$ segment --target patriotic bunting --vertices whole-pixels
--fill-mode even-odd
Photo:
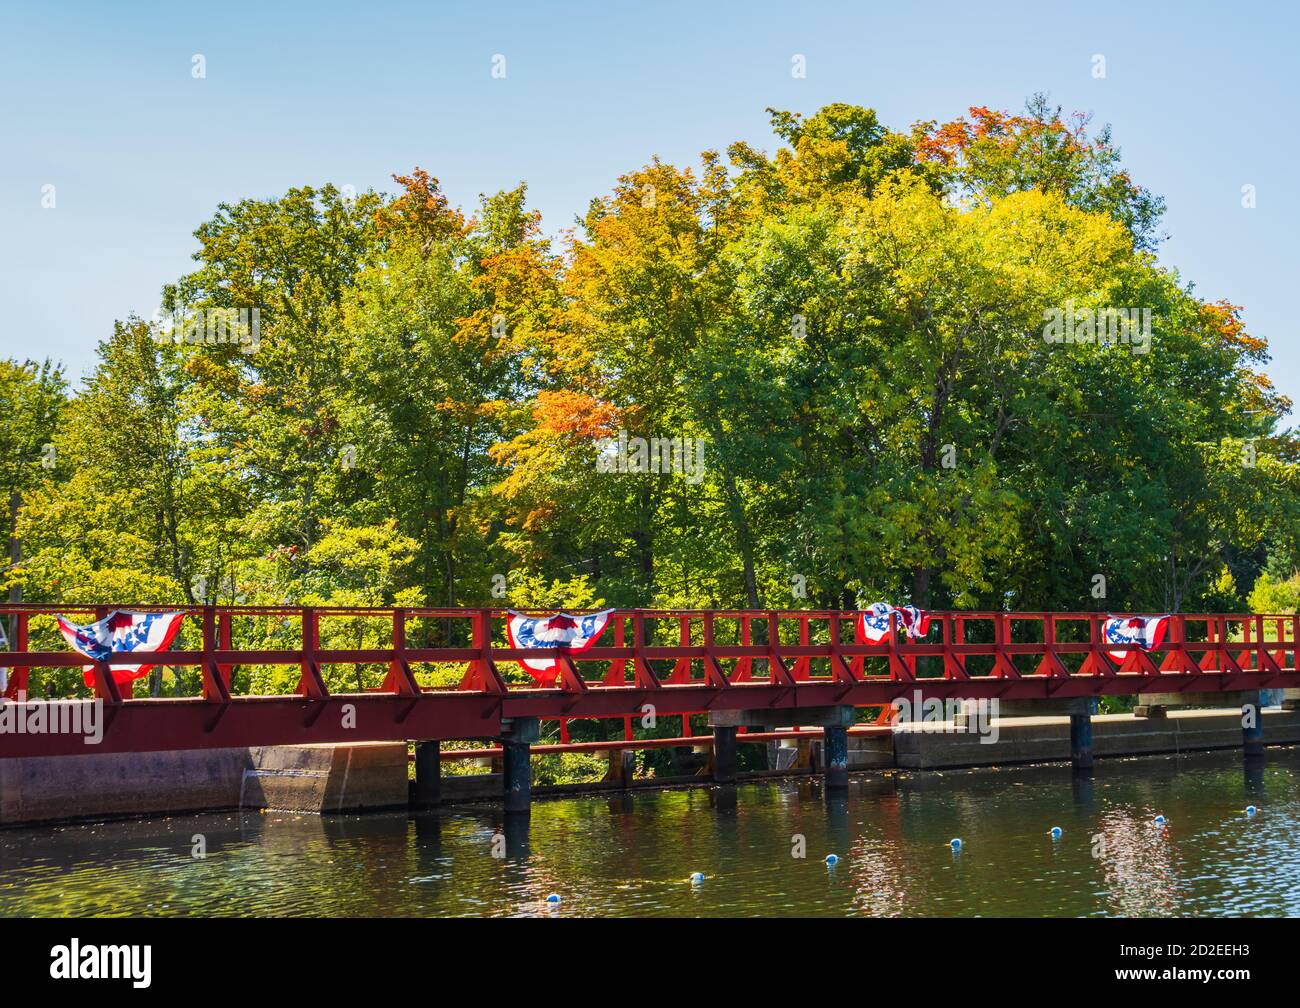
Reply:
[[[869,606],[860,616],[862,634],[868,643],[878,643],[888,637],[891,613],[897,614],[897,622],[911,640],[923,637],[928,633],[930,617],[912,605],[897,607],[879,601]]]
[[[1135,616],[1119,617],[1112,617],[1106,620],[1103,627],[1104,642],[1109,645],[1132,645],[1147,651],[1160,645],[1163,641],[1169,615],[1148,617]],[[1127,650],[1108,650],[1108,654],[1117,661],[1122,661],[1131,652]]]
[[[185,613],[145,613],[116,610],[97,622],[84,626],[73,623],[62,616],[57,617],[58,627],[71,648],[93,661],[103,661],[112,654],[163,651],[169,647],[178,632]],[[120,686],[147,675],[153,664],[111,665],[113,680]],[[94,687],[93,664],[83,666],[83,680],[88,687]]]
[[[506,625],[511,648],[545,648],[571,654],[583,652],[594,644],[607,625],[614,610],[610,609],[598,613],[576,616],[564,613],[536,616],[511,611]],[[556,682],[560,666],[559,658],[541,657],[519,659],[519,664],[540,686],[551,686]]]

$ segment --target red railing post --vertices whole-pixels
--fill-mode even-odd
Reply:
[[[863,621],[860,613],[854,613],[853,620],[854,643],[861,646],[867,642],[863,627]],[[850,666],[853,675],[857,678],[861,678],[865,673],[865,655],[856,655],[851,659]]]
[[[1006,647],[1011,643],[1011,629],[1010,614],[1005,612],[997,612],[995,616],[995,671],[1002,677],[1017,679],[1021,677],[1019,671]]]
[[[633,648],[634,652],[633,661],[634,675],[637,685],[643,688],[658,688],[662,685],[644,657],[645,641],[645,618],[641,610],[633,610]]]
[[[491,624],[492,612],[489,608],[476,610],[472,618],[471,645],[477,656],[468,663],[466,671],[459,685],[460,690],[474,690],[498,694],[504,694],[508,689],[497,671],[492,656],[492,628]]]
[[[842,642],[840,630],[842,615],[839,611],[829,613],[828,631],[831,655],[830,659],[831,679],[849,684],[855,683],[857,679],[852,670],[850,664],[845,661],[841,651]]]
[[[390,676],[400,676],[401,670],[401,664],[404,660],[407,646],[406,631],[406,614],[404,609],[397,608],[393,610],[392,621],[392,638],[393,658],[390,664]]]
[[[604,680],[606,686],[621,686],[626,684],[626,658],[616,658],[611,661]],[[625,618],[616,612],[611,617],[614,624],[615,646],[621,648],[625,646]]]
[[[93,676],[95,683],[94,695],[108,704],[115,705],[122,702],[124,694],[113,675],[111,666],[106,662],[94,662]],[[95,606],[94,611],[95,621],[101,620],[107,616],[109,609],[104,606]]]
[[[705,681],[719,688],[725,688],[731,684],[716,655],[715,626],[715,615],[714,611],[708,611],[702,618],[702,632],[705,655],[702,664]]]
[[[767,615],[768,633],[768,643],[767,648],[769,681],[774,685],[780,685],[791,686],[795,685],[795,680],[789,668],[785,663],[780,652],[780,620],[776,611],[768,611]]]
[[[691,661],[688,657],[679,657],[675,662],[670,681],[675,684],[681,684],[689,682]],[[691,642],[690,624],[691,620],[689,616],[680,616],[679,621],[679,647],[689,647]]]
[[[219,615],[218,628],[218,637],[217,646],[219,650],[228,651],[232,649],[232,613],[224,612]],[[227,664],[218,666],[221,679],[228,692],[230,688],[233,666]]]
[[[738,657],[731,681],[748,681],[752,679],[752,664],[753,660],[751,656]],[[752,646],[751,618],[744,614],[741,618],[740,640],[741,646]]]
[[[381,690],[385,692],[409,697],[420,696],[423,691],[413,674],[407,657],[406,610],[396,607],[392,614],[392,655],[389,662],[389,669]]]
[[[319,649],[319,628],[318,615],[313,608],[308,607],[301,610],[302,637],[301,672],[298,688],[299,695],[313,699],[328,699],[329,693],[324,681],[317,657]]]
[[[899,637],[900,620],[896,610],[891,610],[888,616],[889,624],[889,631],[886,638],[888,661],[891,680],[909,682],[915,678],[914,671],[900,652]]]
[[[10,673],[8,687],[4,695],[16,700],[21,693],[25,698],[28,692],[30,667],[25,665],[15,665],[10,668]],[[11,644],[13,651],[24,652],[28,651],[29,630],[28,623],[29,613],[19,611],[15,616],[13,627],[13,640]]]
[[[202,632],[202,651],[201,668],[203,695],[205,700],[217,702],[228,702],[230,698],[228,685],[222,672],[217,663],[216,652],[216,619],[214,605],[204,605],[201,620]]]
[[[796,659],[793,671],[794,679],[802,681],[806,681],[810,676],[810,664],[811,658],[802,656]],[[809,617],[805,615],[799,617],[799,644],[806,647],[810,642]]]

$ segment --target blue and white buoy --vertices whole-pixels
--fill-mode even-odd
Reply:
[[[1053,826],[1049,832],[1053,839],[1060,839],[1063,834],[1062,828],[1058,826]]]
[[[690,882],[694,885],[699,885],[703,883],[705,879],[705,875],[701,872],[693,872],[690,877]]]
[[[1166,825],[1166,817],[1163,815],[1157,815],[1154,820],[1156,825]]]
[[[1253,805],[1246,806],[1245,812],[1247,816],[1254,816],[1258,811],[1257,807]]]
[[[963,845],[963,841],[959,838],[953,838],[950,842],[950,846],[953,851],[956,852],[960,851]]]
[[[553,893],[546,896],[546,902],[549,904],[558,904],[562,901],[560,895]]]
[[[825,862],[828,867],[834,867],[837,863],[839,859],[838,855],[834,854],[828,854],[825,858]]]

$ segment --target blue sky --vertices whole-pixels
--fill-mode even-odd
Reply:
[[[129,3],[8,4],[0,12],[0,228],[0,303],[5,307],[0,356],[56,358],[79,378],[115,319],[157,310],[161,285],[192,268],[193,231],[221,201],[273,196],[294,185],[323,183],[392,189],[390,175],[418,164],[440,178],[452,202],[471,208],[479,195],[525,181],[549,232],[568,227],[590,198],[654,155],[682,164],[738,138],[772,148],[765,106],[810,112],[834,100],[873,106],[891,127],[961,115],[971,104],[1018,110],[1035,90],[1111,125],[1135,179],[1168,198],[1162,261],[1196,283],[1201,296],[1243,304],[1250,331],[1271,341],[1271,373],[1281,390],[1300,402],[1300,357],[1289,300],[1297,285],[1298,188],[1287,170],[1300,162],[1300,133],[1293,126],[1300,16],[1294,11],[1224,3],[1029,5],[1022,3],[834,4],[810,2],[529,4],[497,0],[465,4]],[[807,78],[790,75],[793,55],[806,57]],[[1256,186],[1256,208],[1240,205],[1245,184]],[[506,56],[505,79],[490,75],[495,54]],[[46,184],[56,185],[54,210],[40,206]],[[206,59],[206,78],[191,76],[193,55]],[[1106,78],[1092,76],[1094,54],[1105,55]]]

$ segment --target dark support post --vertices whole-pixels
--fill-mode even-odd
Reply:
[[[1261,758],[1264,754],[1264,741],[1262,708],[1262,698],[1259,691],[1250,691],[1242,697],[1243,744],[1243,756],[1248,759]]]
[[[713,759],[713,779],[715,783],[726,784],[734,783],[736,776],[736,749],[737,728],[733,726],[715,726],[713,730],[714,734]]]
[[[505,812],[510,813],[525,812],[529,810],[531,797],[530,743],[503,741],[504,800]]]
[[[604,780],[614,783],[623,788],[627,788],[633,779],[635,771],[635,752],[627,750],[611,750],[608,754],[608,771]]]
[[[823,729],[824,735],[825,785],[827,789],[848,789],[848,729],[846,725],[826,725]]]
[[[540,737],[540,721],[536,718],[515,718],[508,725],[503,722],[503,735],[501,740],[503,751],[503,778],[504,808],[506,813],[524,813],[529,811],[531,798],[531,773],[530,746]]]
[[[420,808],[429,808],[436,807],[441,803],[440,786],[440,745],[438,741],[416,742],[415,751],[415,780],[412,794],[413,804]]]
[[[1076,771],[1090,771],[1093,767],[1093,731],[1090,713],[1071,713],[1070,718],[1070,735],[1072,768]]]

